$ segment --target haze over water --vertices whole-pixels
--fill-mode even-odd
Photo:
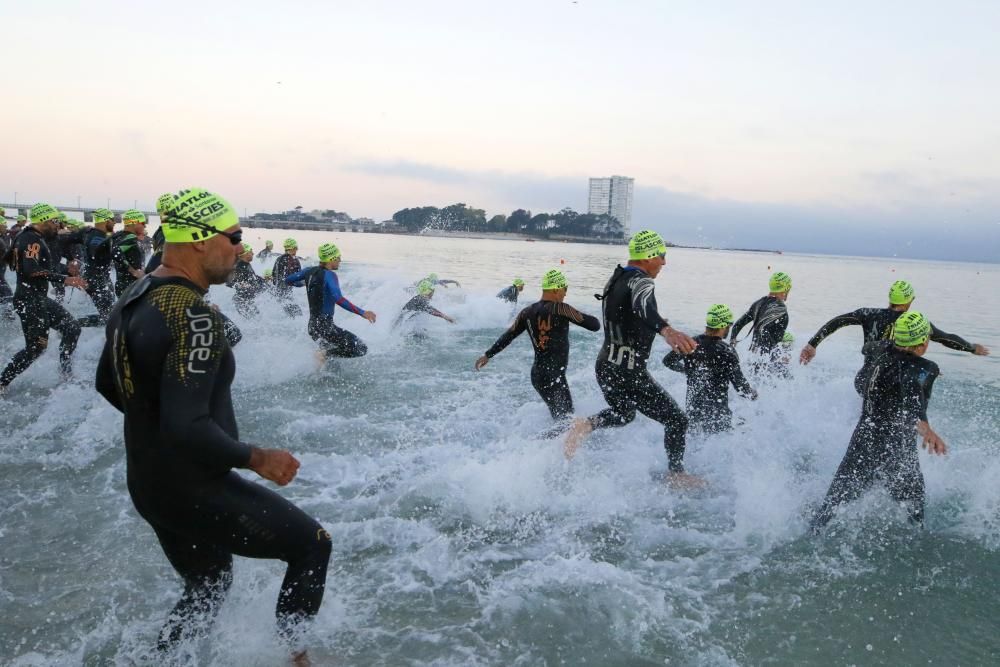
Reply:
[[[921,457],[928,497],[926,528],[915,531],[883,491],[872,492],[853,505],[819,539],[806,536],[806,521],[831,481],[861,409],[851,381],[860,363],[860,331],[845,328],[823,343],[809,368],[793,364],[793,379],[774,386],[755,381],[761,400],[730,399],[746,426],[728,435],[688,438],[687,467],[711,482],[704,492],[681,494],[663,485],[662,427],[640,416],[628,427],[596,433],[572,463],[564,462],[559,442],[538,439],[551,419],[529,383],[530,345],[523,336],[477,374],[471,365],[511,321],[512,309],[493,295],[518,275],[527,281],[521,304],[536,300],[543,271],[559,265],[571,281],[567,302],[599,316],[595,294],[626,253],[621,246],[295,232],[304,256],[329,239],[343,250],[341,285],[352,302],[379,313],[375,326],[339,309],[335,320],[366,340],[369,356],[318,367],[304,318],[290,319],[266,296],[260,321],[245,321],[231,308],[231,289],[213,286],[210,297],[242,327],[233,396],[243,441],[290,449],[303,461],[299,477],[281,492],[322,521],[335,540],[326,598],[310,635],[316,664],[550,665],[995,664],[1000,658],[996,620],[1000,614],[1000,357],[975,357],[933,344],[927,356],[942,367],[928,416],[952,450],[946,458]],[[59,383],[54,349],[21,376],[0,408],[0,658],[11,665],[158,664],[145,656],[182,587],[148,527],[136,514],[126,491],[121,418],[92,388],[104,332],[84,331],[75,359],[77,381]],[[727,302],[738,314],[763,293],[772,270],[789,272],[795,283],[788,303],[796,353],[823,321],[859,306],[884,306],[889,283],[906,278],[917,288],[916,306],[939,327],[1000,351],[1000,317],[991,308],[1000,279],[999,265],[671,249],[656,288],[660,310],[675,326],[696,334],[711,303]],[[237,559],[233,589],[209,638],[182,648],[180,663],[273,666],[286,658],[273,633],[273,609],[284,564]],[[602,335],[575,330],[568,375],[579,415],[604,408],[592,369]],[[455,326],[434,318],[390,330],[413,282],[432,271],[463,286],[436,291],[433,305],[457,319]],[[683,404],[684,379],[658,363],[668,348],[656,342],[651,373]],[[0,355],[6,361],[22,344],[18,324],[0,322]],[[265,234],[280,247],[283,234],[247,229],[247,239],[259,250]],[[79,316],[93,311],[84,296],[74,292],[68,307]]]

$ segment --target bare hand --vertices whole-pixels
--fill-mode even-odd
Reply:
[[[145,275],[144,271],[137,269],[129,269],[130,274],[136,279],[140,279]]]
[[[567,460],[571,460],[587,435],[593,431],[593,427],[589,420],[584,418],[581,418],[574,421],[573,425],[569,431],[564,442],[564,455]]]
[[[480,370],[488,364],[489,359],[485,354],[476,360],[475,365],[475,370]]]
[[[67,271],[69,276],[78,276],[80,271],[81,263],[77,260],[70,260],[67,265]]]
[[[444,320],[445,319],[451,324],[455,324],[455,319],[449,316],[444,316]]]
[[[373,324],[376,322],[376,314],[371,311],[366,311],[362,317]]]
[[[683,472],[669,472],[666,478],[666,482],[671,486],[683,490],[694,490],[704,488],[708,486],[707,481],[700,477]]]
[[[799,360],[801,365],[807,365],[815,357],[816,353],[816,348],[809,344],[808,344],[803,347],[801,351]]]
[[[87,286],[87,282],[83,278],[76,276],[70,276],[65,279],[64,285],[69,287],[73,287],[85,290]]]
[[[299,461],[289,452],[283,450],[252,447],[251,456],[248,467],[260,476],[281,486],[285,486],[293,480],[300,466]]]
[[[990,353],[990,349],[980,344],[975,344],[974,347],[973,354],[979,356],[988,356]]]
[[[692,338],[686,334],[668,326],[662,329],[660,333],[666,340],[667,343],[674,349],[679,351],[683,354],[691,354],[698,346],[697,342]]]
[[[931,454],[943,455],[947,453],[947,446],[943,440],[930,426],[928,422],[922,421],[918,421],[917,428],[918,433],[923,437],[922,447],[926,449]]]

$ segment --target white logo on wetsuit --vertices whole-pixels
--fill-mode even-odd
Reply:
[[[187,370],[192,373],[207,373],[205,369],[199,370],[195,368],[195,362],[209,362],[212,356],[211,347],[214,342],[214,323],[211,313],[194,314],[187,308],[184,313],[189,317],[188,324],[192,333],[191,344],[191,349],[188,356]]]

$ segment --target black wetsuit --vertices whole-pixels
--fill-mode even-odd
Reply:
[[[528,331],[535,356],[531,371],[532,385],[548,407],[554,420],[562,419],[573,412],[572,397],[565,374],[568,366],[569,350],[569,326],[570,322],[591,331],[599,331],[600,323],[597,318],[584,314],[567,304],[554,301],[541,300],[521,310],[513,324],[485,353],[486,358],[492,358],[504,349],[524,331]]]
[[[143,250],[138,237],[132,232],[122,230],[112,235],[112,259],[116,274],[115,291],[116,296],[120,297],[125,290],[137,280],[130,270],[143,270],[145,262]]]
[[[664,425],[664,442],[670,471],[683,472],[683,459],[686,443],[687,417],[677,404],[653,378],[645,367],[658,331],[669,324],[658,313],[652,278],[639,268],[618,266],[603,291],[604,342],[596,364],[597,381],[610,407],[589,419],[593,428],[622,426],[632,422],[637,411]]]
[[[519,292],[516,286],[512,285],[500,291],[496,296],[497,299],[516,304],[519,296]]]
[[[934,381],[940,372],[936,363],[899,349],[890,340],[866,344],[867,354],[872,360],[872,370],[863,388],[863,410],[845,455],[836,473],[822,505],[812,520],[812,530],[818,530],[830,520],[837,505],[855,500],[878,479],[882,480],[895,500],[905,502],[912,522],[922,522],[924,510],[924,479],[919,466],[916,425],[918,420],[927,421],[927,409]]]
[[[666,368],[686,374],[686,412],[691,426],[696,426],[707,432],[719,432],[732,428],[732,415],[728,401],[728,389],[730,384],[743,396],[754,399],[756,394],[741,370],[739,358],[734,348],[721,338],[703,334],[694,338],[698,346],[692,354],[685,355],[675,350],[665,355],[663,362]]]
[[[277,258],[273,266],[272,277],[275,288],[275,297],[281,302],[287,315],[294,317],[301,315],[301,309],[298,305],[291,302],[291,286],[284,281],[286,277],[301,271],[301,264],[299,259],[295,256],[285,253]]]
[[[60,305],[48,297],[48,284],[63,284],[67,276],[54,270],[50,251],[42,235],[34,227],[28,227],[14,240],[13,257],[14,267],[17,277],[17,285],[11,303],[20,319],[26,347],[16,354],[0,375],[0,386],[5,387],[18,375],[28,368],[47,348],[50,328],[61,334],[60,349],[60,366],[63,374],[69,374],[72,369],[72,358],[80,333],[80,327],[71,315]]]
[[[8,308],[13,300],[13,292],[8,284],[6,280],[6,273],[8,265],[8,254],[11,249],[11,244],[4,234],[0,239],[0,307]]]
[[[814,349],[828,336],[845,326],[861,326],[863,333],[863,353],[869,343],[881,340],[889,340],[893,339],[895,322],[905,311],[888,308],[862,308],[836,317],[825,323],[808,342]],[[931,327],[930,340],[941,344],[951,349],[967,352],[974,352],[975,346],[959,336],[945,332],[935,327],[932,322]],[[873,361],[870,355],[865,354],[865,361],[855,378],[855,387],[859,394],[862,393],[866,378],[870,373]]]
[[[185,582],[184,593],[169,616],[160,641],[164,648],[183,637],[188,623],[200,615],[213,616],[232,581],[232,555],[284,560],[288,565],[277,603],[279,630],[288,637],[297,621],[315,616],[322,601],[331,546],[330,538],[321,525],[280,495],[235,473],[232,469],[247,467],[252,447],[240,441],[230,391],[236,362],[224,335],[222,318],[204,301],[201,289],[184,279],[146,276],[117,302],[107,325],[107,339],[97,370],[96,389],[124,415],[128,489],[138,513],[152,526],[167,558]]]
[[[730,335],[730,341],[734,346],[739,333],[748,323],[753,322],[751,331],[752,341],[749,350],[762,356],[750,363],[755,370],[781,372],[783,366],[777,358],[780,351],[778,347],[782,341],[789,322],[787,308],[784,301],[769,295],[763,297],[752,304],[746,313],[734,323]]]
[[[74,261],[79,261],[83,257],[82,230],[76,230],[68,232],[58,233],[48,244],[52,256],[53,268],[56,272],[68,275],[68,263]],[[52,288],[55,302],[62,303],[65,296],[65,288],[63,284],[53,283]]]
[[[259,310],[254,302],[255,298],[267,289],[269,282],[256,274],[251,264],[242,260],[238,260],[236,265],[226,284],[234,289],[233,303],[237,311],[246,318],[251,319],[259,315]]]
[[[439,317],[444,317],[443,313],[430,305],[430,297],[418,294],[409,299],[400,312],[393,324],[393,328],[397,326],[405,319],[410,319],[419,313],[425,313]]]
[[[79,319],[80,326],[89,327],[103,326],[115,302],[115,298],[111,282],[111,270],[112,254],[111,235],[92,227],[83,230],[82,235],[86,261],[82,274],[87,283],[86,291],[91,298],[97,310],[96,314]]]
[[[260,260],[264,260],[275,254],[271,249],[266,247],[257,253],[256,258]]]
[[[337,306],[361,316],[365,315],[365,310],[351,303],[340,291],[339,280],[335,272],[319,265],[290,275],[286,279],[287,284],[305,285],[310,314],[307,330],[311,338],[321,345],[327,355],[338,357],[359,357],[367,354],[367,347],[358,337],[351,332],[334,325],[334,311]]]
[[[144,269],[144,274],[150,274],[157,268],[161,265],[162,261],[162,250],[158,252],[154,252],[150,257]]]

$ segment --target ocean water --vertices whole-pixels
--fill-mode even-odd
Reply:
[[[296,234],[305,256],[330,239],[343,249],[342,285],[348,298],[379,315],[375,326],[342,310],[336,321],[367,341],[369,356],[319,367],[302,318],[288,319],[274,301],[263,298],[261,319],[248,322],[232,311],[230,289],[214,286],[210,297],[243,328],[233,394],[243,440],[291,450],[303,462],[298,478],[281,492],[320,520],[335,540],[325,602],[308,638],[314,663],[322,665],[975,665],[1000,663],[1000,357],[975,357],[933,345],[928,356],[941,366],[929,419],[952,449],[947,457],[921,456],[928,497],[926,528],[915,530],[882,490],[848,507],[818,539],[807,536],[807,520],[831,481],[861,409],[851,381],[860,363],[860,332],[846,328],[823,343],[815,361],[778,385],[757,382],[760,401],[730,400],[745,425],[728,435],[688,438],[687,468],[711,483],[704,491],[681,493],[663,484],[662,427],[641,416],[625,428],[596,433],[570,464],[563,459],[560,442],[539,439],[551,419],[529,384],[530,343],[520,339],[478,373],[472,363],[508,325],[514,310],[492,297],[516,275],[528,281],[522,302],[535,300],[543,271],[558,265],[570,278],[569,303],[599,315],[596,293],[625,252],[620,246],[300,232]],[[60,383],[53,349],[13,384],[0,413],[0,665],[162,665],[149,651],[182,586],[127,496],[121,418],[91,387],[103,332],[84,331],[75,359],[77,381]],[[994,311],[1000,266],[673,249],[656,285],[660,310],[674,325],[696,334],[708,305],[723,301],[739,313],[765,292],[770,271],[785,270],[795,281],[788,304],[797,350],[827,318],[858,307],[883,305],[890,282],[904,277],[917,287],[917,305],[937,326],[1000,351],[1000,316]],[[209,637],[179,647],[176,664],[278,665],[288,657],[274,635],[273,610],[284,564],[237,558],[234,586]],[[573,331],[569,378],[579,415],[605,407],[592,372],[601,334]],[[430,319],[390,328],[414,281],[432,271],[463,285],[437,291],[433,302],[458,323]],[[0,322],[0,356],[7,360],[21,345],[19,325]],[[683,378],[653,361],[652,374],[682,403]],[[280,244],[280,234],[248,229],[248,239],[259,249],[265,233]],[[81,316],[93,309],[77,292],[68,307]],[[668,351],[658,340],[654,360]]]

